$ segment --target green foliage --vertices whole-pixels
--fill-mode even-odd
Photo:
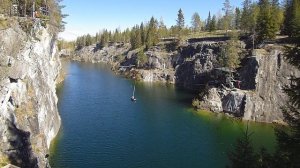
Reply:
[[[236,32],[232,32],[234,33],[230,34],[230,40],[226,42],[228,43],[223,47],[221,54],[221,56],[219,60],[222,66],[232,68],[230,69],[235,69],[239,67],[240,62],[240,58],[239,56],[240,50],[238,42],[238,35]]]
[[[225,14],[223,20],[223,30],[227,31],[227,30],[231,29],[232,25],[231,25],[233,17],[232,5],[231,7],[229,0],[225,0],[225,2],[223,4],[224,6],[222,10],[223,10]]]
[[[140,30],[138,25],[136,25],[136,26],[132,28],[131,33],[130,41],[132,49],[136,49],[141,47],[142,45],[141,31]]]
[[[159,38],[167,37],[168,35],[168,30],[165,24],[164,23],[163,19],[161,18],[158,24],[158,34]]]
[[[253,148],[253,146],[250,138],[252,134],[253,133],[249,133],[248,127],[247,125],[247,129],[243,133],[242,137],[237,139],[236,143],[233,150],[228,153],[228,155],[230,162],[230,166],[227,167],[234,168],[252,168],[256,167],[257,159],[258,157]]]
[[[145,28],[143,23],[140,24],[140,29],[141,39],[142,45],[145,45],[146,39],[146,33]]]
[[[277,0],[273,0],[271,4],[269,0],[260,0],[258,4],[259,8],[258,20],[257,21],[257,26],[258,38],[257,36],[258,42],[262,42],[267,39],[274,39],[276,36],[276,34],[279,30],[282,19],[280,19],[280,13],[279,4]]]
[[[269,153],[268,152],[265,148],[261,148],[259,153],[258,154],[258,158],[256,162],[256,166],[254,167],[261,168],[273,168],[274,166],[273,158],[271,154]]]
[[[257,21],[259,10],[257,4],[251,2],[251,0],[245,0],[243,3],[243,8],[241,16],[241,29],[245,31],[246,32],[250,33],[255,34],[256,27],[257,25]]]
[[[110,41],[111,34],[108,30],[104,29],[101,35],[99,45],[101,48],[107,46],[109,41]]]
[[[194,32],[196,32],[200,31],[202,26],[200,16],[196,11],[192,16],[191,23],[192,27],[191,27]]]
[[[284,16],[285,16],[284,20],[283,33],[292,37],[299,37],[300,31],[300,1],[298,0],[287,0],[285,8],[285,11]]]
[[[206,21],[206,30],[210,30],[211,22],[211,15],[210,10],[208,16],[208,17]]]
[[[143,67],[145,63],[146,64],[148,60],[148,59],[146,55],[144,54],[143,50],[141,50],[137,53],[137,57],[136,62],[137,67]]]
[[[211,32],[216,30],[216,17],[214,14],[211,21],[210,20],[209,29],[207,29]]]
[[[192,106],[196,109],[201,109],[201,101],[198,99],[193,99],[192,104]]]
[[[296,168],[300,167],[300,159],[299,161],[300,155],[300,77],[291,77],[291,84],[289,87],[285,87],[284,90],[289,96],[289,100],[286,105],[283,109],[283,113],[286,121],[290,127],[288,130],[282,127],[277,127],[275,131],[276,131],[277,140],[278,146],[274,157],[274,161],[277,167],[290,168]],[[291,31],[294,32],[293,36],[297,37],[297,44],[292,47],[286,47],[285,54],[286,58],[290,64],[300,70],[300,33],[297,27],[291,26]]]
[[[152,46],[156,45],[159,42],[157,30],[157,21],[153,16],[150,20],[148,27],[147,36],[146,35],[146,40],[145,45],[146,43],[146,49],[148,49]]]
[[[75,49],[75,43],[74,42],[70,42],[63,40],[58,40],[57,45],[59,50],[66,49],[68,49],[72,51]]]
[[[177,27],[179,30],[180,32],[183,28],[184,29],[185,24],[183,12],[181,8],[180,8],[178,12],[177,17],[176,24],[177,22]]]
[[[241,12],[239,8],[236,8],[235,11],[235,15],[234,19],[235,17],[234,24],[234,28],[238,30],[241,28]]]

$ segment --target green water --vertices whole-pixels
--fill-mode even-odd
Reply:
[[[128,168],[179,168],[184,167],[191,168],[195,167],[210,168],[226,167],[227,159],[226,151],[230,149],[245,128],[247,124],[226,117],[205,112],[196,112],[191,107],[191,101],[194,94],[178,89],[171,85],[167,86],[162,84],[136,83],[136,92],[137,102],[131,102],[130,98],[133,88],[133,81],[114,75],[106,65],[71,63],[68,69],[68,74],[64,83],[58,90],[59,104],[59,109],[62,119],[62,127],[58,136],[52,145],[51,150],[50,163],[52,167],[70,168],[79,167]],[[263,145],[272,151],[274,147],[275,139],[272,125],[249,123],[250,131],[254,132],[252,139],[256,149]]]

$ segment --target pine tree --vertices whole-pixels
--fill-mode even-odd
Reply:
[[[146,40],[146,36],[145,29],[143,21],[140,25],[141,41],[142,45],[145,45]]]
[[[291,77],[291,87],[285,87],[285,91],[288,95],[290,100],[288,101],[286,106],[283,108],[283,112],[285,119],[289,125],[291,129],[287,129],[282,127],[276,127],[276,132],[278,147],[276,152],[274,161],[278,167],[289,168],[296,168],[300,167],[300,159],[299,161],[300,155],[300,77]],[[297,35],[297,42],[296,46],[292,47],[290,46],[286,48],[285,52],[286,58],[289,62],[292,65],[296,68],[300,70],[300,31]]]
[[[136,26],[132,28],[131,33],[130,39],[131,47],[132,49],[136,49],[141,47],[142,45],[141,36],[141,32],[138,25],[136,25]]]
[[[245,31],[244,32],[250,33],[254,35],[256,33],[255,29],[256,30],[258,14],[259,10],[256,4],[252,3],[251,0],[245,0],[243,3],[243,8],[241,16],[241,29]]]
[[[223,29],[227,32],[230,28],[231,30],[232,24],[231,26],[233,16],[232,7],[230,4],[229,0],[225,0],[223,9],[221,10],[223,10],[225,14],[224,16],[223,27],[224,25]]]
[[[300,0],[293,0],[292,6],[292,10],[291,27],[291,33],[292,31],[291,36],[294,37],[299,37],[300,35]]]
[[[180,8],[178,12],[177,18],[176,23],[177,21],[177,27],[179,30],[180,32],[183,28],[184,29],[185,24],[183,12],[181,8]]]
[[[200,16],[196,11],[192,16],[191,22],[192,28],[193,31],[196,32],[201,30],[201,25],[202,27],[201,22]]]
[[[248,32],[252,31],[252,26],[249,21],[250,20],[249,18],[251,15],[251,4],[252,4],[251,0],[245,0],[243,3],[243,9],[241,17],[241,29],[245,30],[243,31],[248,31]]]
[[[272,37],[270,38],[275,38],[276,34],[280,29],[283,19],[283,14],[281,8],[280,10],[280,5],[278,0],[272,0],[271,3],[271,19],[270,17],[271,21],[270,26],[271,26],[270,29],[271,33],[270,33]]]
[[[240,27],[241,19],[241,12],[239,8],[236,8],[235,11],[235,15],[234,28],[238,30],[242,27]]]
[[[146,49],[148,49],[152,46],[156,45],[159,41],[157,31],[157,21],[153,18],[155,17],[151,17],[148,27],[146,38]]]
[[[257,27],[258,36],[257,39],[260,42],[262,42],[267,39],[271,39],[275,37],[275,36],[274,32],[272,28],[271,13],[271,6],[269,0],[259,0],[259,4],[258,2],[259,7],[259,11]]]
[[[224,47],[223,47],[219,61],[222,66],[227,67],[233,70],[239,67],[240,62],[240,58],[239,55],[240,51],[238,43],[238,34],[237,32],[234,32],[230,33],[230,41],[229,39]]]
[[[214,14],[213,16],[209,26],[209,31],[212,32],[210,31],[215,31],[216,29],[216,17]]]
[[[206,21],[206,30],[210,30],[211,22],[211,17],[210,10],[208,16],[208,17]]]
[[[168,31],[166,25],[165,25],[162,17],[161,16],[158,26],[158,33],[160,38],[166,37],[168,32],[166,31]]]
[[[256,166],[257,156],[254,151],[252,143],[250,138],[251,138],[252,133],[249,133],[248,126],[245,132],[243,134],[241,138],[237,139],[237,141],[235,145],[233,150],[228,153],[228,155],[230,162],[230,166],[227,167],[234,168],[253,168]]]
[[[92,38],[90,34],[87,34],[85,37],[85,46],[90,46],[92,43]]]

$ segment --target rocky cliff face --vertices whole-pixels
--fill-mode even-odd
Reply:
[[[56,51],[55,39],[49,34],[46,29],[40,26],[35,26],[31,35],[26,35],[17,23],[13,27],[5,30],[0,30],[0,71],[1,69],[0,87],[0,166],[10,163],[20,167],[46,167],[48,164],[47,158],[49,151],[50,142],[56,135],[59,130],[61,121],[57,110],[56,81],[60,68],[60,62],[57,56]]]
[[[284,93],[283,88],[290,85],[290,79],[294,77],[299,77],[300,73],[297,69],[288,64],[285,59],[281,47],[278,48],[272,48],[267,51],[263,49],[254,50],[251,57],[247,57],[246,63],[239,71],[241,83],[241,88],[239,89],[210,88],[203,100],[203,107],[214,112],[225,112],[235,116],[243,118],[245,120],[249,120],[261,122],[276,122],[283,123],[283,116],[281,108],[285,105],[288,98],[286,94]]]

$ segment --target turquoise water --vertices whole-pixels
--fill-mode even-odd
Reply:
[[[107,66],[103,65],[76,63],[69,63],[68,73],[63,85],[58,88],[59,108],[62,119],[62,127],[58,136],[51,145],[50,163],[53,168],[82,168],[89,167],[112,168],[180,168],[184,167],[191,168],[195,167],[210,168],[225,167],[227,160],[226,150],[230,149],[245,128],[246,124],[220,115],[216,115],[204,112],[197,112],[191,109],[191,101],[194,95],[185,91],[178,89],[171,85],[136,83],[136,92],[137,102],[131,102],[130,98],[133,88],[133,81],[114,75]],[[272,125],[249,123],[250,131],[255,132],[252,136],[253,142],[257,150],[262,144],[272,151],[275,139]]]

